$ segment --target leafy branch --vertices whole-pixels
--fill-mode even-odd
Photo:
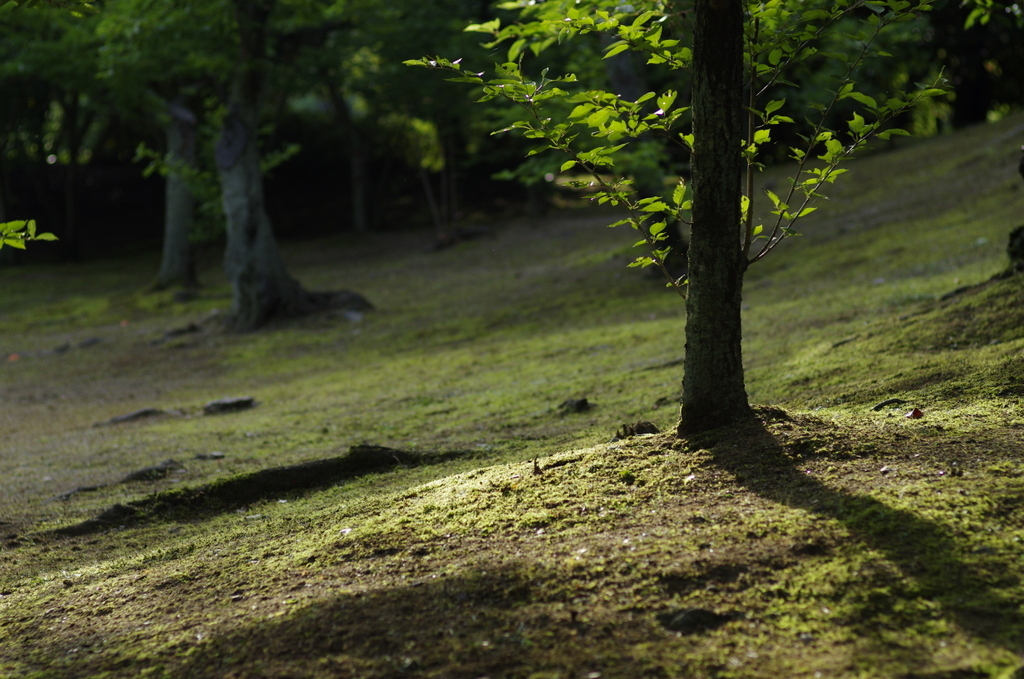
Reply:
[[[26,249],[26,241],[54,241],[58,238],[51,233],[40,233],[36,231],[36,224],[34,220],[13,221],[0,224],[0,248],[7,246],[19,249]]]
[[[913,6],[904,0],[885,3],[858,2],[831,13],[818,10],[801,13],[800,22],[823,19],[825,24],[832,26],[854,9],[869,7],[873,12],[866,20],[872,30],[855,35],[861,47],[852,59],[846,54],[831,54],[831,58],[846,62],[847,68],[827,103],[813,105],[820,114],[810,134],[799,136],[807,143],[804,148],[789,147],[789,156],[798,162],[797,170],[784,200],[766,188],[765,193],[773,205],[776,220],[766,242],[750,261],[759,261],[785,238],[796,233],[793,227],[798,220],[817,209],[809,205],[816,199],[826,197],[818,191],[826,184],[831,184],[847,170],[838,167],[841,163],[865,148],[873,137],[887,139],[894,135],[908,135],[907,130],[886,127],[891,121],[923,99],[946,94],[947,90],[941,77],[933,84],[920,86],[918,91],[893,97],[881,104],[868,95],[855,89],[854,74],[869,56],[885,56],[884,52],[872,52],[872,45],[887,26],[913,18],[914,13],[931,9],[927,2]],[[782,72],[799,60],[810,57],[811,42],[822,35],[821,27],[805,31],[796,44],[789,44],[776,38],[765,44],[758,44],[760,16],[755,16],[753,37],[748,42],[750,67],[750,99],[748,109],[748,146],[743,150],[747,163],[746,194],[744,204],[744,253],[749,256],[751,241],[763,232],[763,225],[753,225],[753,171],[762,168],[756,161],[758,147],[771,140],[768,126],[794,122],[791,117],[772,114],[784,106],[786,99],[769,101],[763,112],[756,110],[757,97],[781,79]],[[876,119],[869,123],[857,111],[847,124],[850,140],[848,144],[841,143],[837,132],[824,126],[837,103],[848,98],[860,104]],[[767,75],[767,83],[759,88],[754,85],[759,75]],[[823,161],[825,167],[808,167],[811,158]],[[800,205],[792,211],[790,205],[797,193]],[[775,20],[786,10],[774,7]],[[816,156],[812,151],[823,145],[825,150]],[[758,62],[766,54],[769,64]],[[886,13],[880,5],[891,5]],[[756,118],[763,120],[755,129]]]
[[[796,10],[781,0],[747,3],[749,18],[746,57],[748,64],[747,138],[740,149],[748,166],[741,198],[738,240],[748,263],[760,260],[794,232],[795,223],[815,210],[811,203],[825,197],[820,191],[846,171],[839,165],[866,147],[870,139],[909,134],[888,124],[923,99],[947,93],[941,78],[910,93],[899,93],[881,102],[856,87],[855,74],[868,58],[889,55],[873,47],[885,28],[932,9],[926,0],[833,0],[831,6]],[[669,252],[665,230],[672,220],[684,223],[693,205],[686,182],[679,178],[670,194],[640,198],[632,189],[632,181],[615,173],[615,157],[631,142],[655,135],[693,151],[693,134],[678,129],[688,123],[688,107],[675,107],[677,91],[649,92],[631,102],[601,89],[570,93],[557,85],[578,82],[574,73],[551,79],[545,69],[537,81],[524,74],[523,63],[527,52],[535,55],[577,34],[608,33],[617,39],[604,49],[604,59],[629,51],[645,56],[648,65],[683,71],[690,67],[693,52],[679,37],[665,36],[669,10],[650,2],[643,12],[621,4],[612,12],[599,0],[577,0],[574,4],[512,1],[500,7],[520,10],[520,21],[502,27],[500,19],[468,26],[465,30],[492,35],[491,48],[510,41],[505,62],[496,66],[493,77],[464,69],[460,60],[450,61],[439,56],[404,62],[452,73],[450,80],[482,87],[482,102],[501,97],[521,107],[529,115],[497,132],[516,131],[543,144],[529,152],[529,156],[552,149],[567,157],[560,172],[582,171],[590,181],[571,181],[570,186],[596,192],[597,203],[624,207],[629,215],[611,226],[628,225],[643,236],[635,245],[648,249],[629,266],[658,266],[672,288],[685,297],[685,281],[672,275],[664,262]],[[775,86],[796,86],[785,78],[789,70],[816,57],[843,62],[846,70],[822,102],[810,104],[817,112],[817,121],[805,120],[810,133],[795,133],[804,144],[788,147],[788,156],[797,161],[797,171],[783,197],[765,189],[775,219],[767,236],[763,224],[754,225],[754,172],[764,168],[757,160],[762,147],[772,143],[772,127],[799,124],[783,112],[787,99],[772,99],[760,109],[759,99]],[[816,46],[844,20],[866,12],[865,28],[847,37],[858,46],[854,53],[824,53]],[[842,132],[827,127],[840,102],[848,100],[858,107]],[[751,256],[752,241],[764,237],[767,241]],[[559,110],[554,103],[573,106]]]

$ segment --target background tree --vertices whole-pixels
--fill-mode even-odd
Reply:
[[[212,3],[153,2],[149,0],[115,0],[106,4],[98,18],[95,30],[102,43],[99,56],[99,77],[111,91],[114,103],[121,116],[134,118],[163,132],[165,154],[155,154],[146,147],[138,154],[154,163],[146,172],[158,171],[165,179],[164,229],[161,264],[153,285],[159,289],[178,284],[190,287],[197,285],[195,261],[199,242],[217,234],[224,226],[210,224],[209,201],[219,202],[219,192],[211,196],[212,173],[202,174],[199,162],[205,139],[200,139],[206,100],[217,95],[218,73],[227,73],[232,64],[229,16],[224,6]],[[200,231],[196,228],[197,199],[207,218]],[[215,213],[213,222],[223,222],[223,217]]]
[[[50,220],[62,223],[62,247],[65,257],[74,260],[80,258],[82,242],[78,221],[79,167],[91,157],[97,138],[107,123],[104,88],[95,80],[97,43],[89,22],[82,17],[48,7],[35,10],[5,10],[0,18],[0,30],[6,35],[0,50],[0,87],[22,94],[21,101],[16,98],[8,105],[18,127],[8,130],[6,145],[15,147],[2,164],[17,156],[61,168],[62,202],[51,207]],[[40,182],[36,173],[31,180]]]

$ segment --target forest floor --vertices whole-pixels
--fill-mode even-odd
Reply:
[[[0,677],[380,677],[608,679],[622,677],[884,677],[961,679],[1024,676],[1024,279],[989,280],[1006,267],[1005,237],[1024,220],[1024,186],[1016,172],[1024,115],[863,158],[795,238],[748,272],[744,302],[746,382],[760,422],[683,441],[665,433],[616,438],[623,426],[646,420],[671,433],[676,420],[683,343],[682,300],[644,273],[629,268],[631,234],[604,227],[610,216],[586,209],[489,225],[489,235],[435,253],[424,234],[383,234],[287,245],[290,270],[310,289],[357,289],[378,307],[363,314],[322,314],[238,336],[219,329],[230,294],[212,262],[197,300],[176,301],[173,292],[144,292],[158,264],[154,257],[0,271]],[[203,405],[226,396],[251,398],[255,407],[207,416]],[[585,397],[590,408],[562,405]]]

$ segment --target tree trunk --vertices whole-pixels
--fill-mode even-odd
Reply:
[[[79,130],[80,97],[79,93],[73,93],[65,103],[63,125],[66,126],[69,161],[64,174],[64,236],[62,241],[67,259],[71,261],[79,261],[81,254],[81,239],[76,218],[77,208],[76,201],[78,170],[78,154],[82,136]]]
[[[292,316],[310,312],[313,307],[310,297],[298,282],[289,275],[275,240],[265,206],[257,136],[259,103],[265,80],[267,23],[274,1],[234,0],[241,50],[240,59],[232,83],[229,114],[225,118],[216,149],[216,159],[227,226],[227,242],[224,265],[226,275],[233,288],[233,299],[228,325],[241,331],[255,330],[275,316]]]
[[[370,230],[369,223],[367,194],[368,188],[367,180],[368,172],[368,154],[359,133],[354,128],[350,135],[350,158],[353,230],[359,233],[365,233]]]
[[[743,166],[741,148],[744,132],[742,113],[744,16],[741,0],[697,0],[695,8],[693,67],[693,132],[695,140],[693,159],[693,219],[688,255],[689,274],[682,407],[678,434],[682,436],[729,424],[752,416],[744,385],[741,349],[741,291],[746,262],[741,245],[740,191]]]
[[[186,287],[196,287],[198,284],[194,259],[194,250],[189,237],[193,227],[195,211],[195,199],[182,174],[176,167],[194,167],[196,160],[195,142],[196,118],[179,100],[169,104],[168,109],[171,119],[165,130],[167,138],[169,171],[166,180],[165,224],[161,266],[154,284],[155,289],[163,289],[179,283]]]
[[[369,232],[369,225],[367,193],[367,178],[368,154],[362,137],[363,133],[359,128],[344,96],[334,83],[328,82],[327,87],[338,122],[347,132],[349,144],[351,178],[350,183],[352,198],[352,229],[359,233]]]
[[[244,107],[237,101],[225,122],[217,149],[217,162],[227,226],[227,244],[224,263],[226,275],[233,288],[233,299],[229,323],[234,329],[244,331],[256,329],[275,316],[294,316],[312,311],[311,301],[299,283],[289,275],[273,235],[270,221],[265,210],[260,160],[256,140],[256,110],[252,107]]]
[[[0,158],[0,224],[7,222],[6,202],[7,190],[6,173],[2,155]],[[0,249],[0,267],[14,264],[16,260],[14,254],[15,248],[8,247],[4,247]]]

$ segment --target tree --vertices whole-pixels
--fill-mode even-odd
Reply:
[[[679,433],[680,437],[751,418],[743,380],[741,318],[742,279],[747,267],[775,249],[814,208],[809,204],[844,171],[838,166],[877,135],[883,138],[906,131],[888,127],[891,120],[923,99],[946,93],[940,86],[926,86],[911,94],[898,92],[883,100],[860,92],[856,86],[857,71],[866,59],[885,54],[872,46],[885,29],[931,9],[924,1],[914,5],[904,0],[836,0],[832,3],[724,0],[696,0],[692,6],[648,0],[641,8],[599,0],[535,3],[525,0],[501,5],[520,12],[519,21],[502,28],[498,19],[466,28],[495,36],[491,47],[511,40],[506,62],[496,66],[494,77],[466,70],[461,62],[435,57],[406,62],[450,71],[456,80],[483,87],[484,99],[504,98],[521,106],[530,116],[507,127],[541,143],[531,154],[554,148],[568,157],[560,170],[579,169],[593,177],[586,185],[597,190],[597,202],[624,207],[629,215],[615,224],[629,225],[642,237],[637,244],[648,249],[633,264],[660,268],[670,286],[687,299],[686,345]],[[693,109],[676,105],[678,91],[649,92],[631,100],[603,90],[576,87],[577,75],[529,77],[524,66],[527,56],[539,54],[552,44],[584,33],[605,33],[617,38],[605,49],[606,58],[630,50],[646,56],[648,66],[691,72]],[[689,184],[681,179],[671,192],[658,196],[638,196],[627,177],[605,178],[615,170],[616,157],[630,142],[656,134],[692,153],[693,177]],[[839,76],[808,110],[785,115],[786,99],[762,100],[766,92],[786,83],[787,71],[818,53],[816,45],[847,18],[859,19],[847,36],[848,51],[828,55],[842,64]],[[793,125],[801,145],[787,148],[798,167],[790,187],[780,195],[766,189],[773,217],[767,225],[755,223],[753,173],[760,168],[759,155],[772,144],[772,129],[780,125]],[[672,219],[691,224],[688,281],[674,277],[667,267],[666,227]],[[858,105],[842,129],[829,128],[830,117],[841,101]],[[576,104],[568,114],[556,115],[552,102]],[[603,143],[581,147],[581,137]]]
[[[57,240],[53,233],[37,233],[35,220],[6,222],[5,185],[2,168],[0,166],[0,249],[6,246],[24,250],[25,242],[33,240]],[[91,4],[77,0],[45,0],[45,4],[72,10],[72,14],[79,15],[81,10],[92,11]],[[0,7],[12,3],[16,8],[23,5],[34,6],[41,0],[0,0]]]
[[[186,105],[182,96],[168,104],[167,111],[169,119],[166,128],[168,172],[166,176],[165,197],[165,224],[161,263],[154,286],[160,289],[179,283],[188,288],[198,286],[197,267],[195,259],[195,249],[192,239],[195,216],[195,196],[185,177],[185,172],[196,168],[197,142],[197,117]]]
[[[36,93],[44,96],[43,105],[34,107],[38,124],[30,139],[20,139],[21,155],[34,156],[60,168],[63,187],[62,216],[55,208],[50,220],[63,223],[62,242],[65,256],[73,261],[79,257],[81,245],[77,211],[79,166],[91,156],[90,139],[103,126],[104,92],[95,79],[96,42],[87,18],[64,11],[23,11],[16,8],[1,11],[0,29],[5,35],[0,51],[0,78],[6,90],[28,95],[30,102]],[[23,120],[28,112],[23,110],[20,116]]]
[[[745,388],[741,352],[741,303],[742,281],[747,264],[741,241],[740,185],[744,162],[741,151],[745,133],[742,115],[744,33],[743,0],[696,0],[694,15],[692,77],[693,124],[692,189],[694,196],[689,249],[686,334],[680,434],[689,433],[726,424],[750,416]]]
[[[288,272],[273,235],[270,221],[265,209],[258,137],[260,105],[267,79],[267,35],[270,16],[276,0],[232,0],[238,40],[238,59],[229,86],[228,111],[224,118],[216,150],[216,161],[222,189],[224,210],[227,220],[227,243],[224,262],[225,272],[233,288],[231,323],[238,331],[258,328],[274,316],[297,316],[315,309],[314,300]]]
[[[119,0],[106,4],[95,29],[102,42],[99,58],[98,78],[107,85],[119,114],[162,130],[166,153],[160,153],[140,144],[135,160],[149,159],[144,176],[157,172],[165,178],[164,233],[161,263],[153,287],[158,290],[175,285],[198,286],[195,258],[200,242],[222,231],[223,217],[209,207],[209,202],[221,202],[212,170],[204,174],[200,169],[207,154],[208,128],[202,128],[203,100],[215,97],[220,73],[227,73],[233,64],[227,7],[218,3],[153,2],[149,0]],[[201,213],[197,225],[197,207]],[[204,165],[212,167],[212,160]]]
[[[189,236],[190,200],[197,191],[194,178],[202,173],[194,166],[195,150],[196,112],[184,105],[186,91],[198,90],[221,100],[212,111],[217,139],[213,154],[226,226],[225,273],[234,291],[229,323],[236,330],[254,330],[276,316],[294,316],[333,306],[368,308],[370,303],[355,293],[309,293],[288,273],[265,208],[263,177],[267,164],[281,160],[280,154],[271,160],[260,144],[269,94],[275,96],[278,108],[293,90],[292,83],[273,80],[291,35],[327,25],[330,3],[226,0],[201,4],[181,2],[153,3],[148,0],[121,0],[104,24],[108,72],[117,71],[116,81],[125,92],[145,93],[149,104],[144,112],[160,120],[167,133],[168,157],[155,159],[162,173],[168,177],[164,257],[157,286],[179,279],[188,283],[191,265]],[[153,153],[145,150],[141,155],[153,159]]]

